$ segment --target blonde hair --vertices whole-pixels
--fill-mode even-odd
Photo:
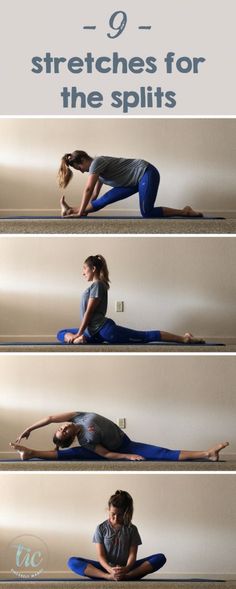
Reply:
[[[94,266],[98,274],[100,280],[105,283],[105,284],[108,290],[110,286],[109,272],[105,258],[101,255],[91,255],[84,262],[91,270]]]
[[[60,188],[66,188],[73,176],[73,173],[69,166],[73,166],[75,163],[80,164],[83,159],[93,159],[84,151],[80,150],[76,150],[71,153],[67,153],[62,157],[60,166],[58,172],[58,182]]]

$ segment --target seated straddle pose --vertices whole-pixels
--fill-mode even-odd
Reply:
[[[205,451],[194,451],[172,450],[153,445],[133,441],[113,422],[107,418],[96,413],[78,412],[70,412],[44,418],[26,429],[18,438],[15,443],[10,444],[13,448],[19,452],[22,460],[37,458],[52,460],[126,460],[135,461],[148,460],[159,461],[164,460],[169,461],[202,460],[218,461],[220,450],[228,446],[228,442],[219,444]],[[37,429],[53,423],[64,423],[56,431],[53,437],[53,441],[57,449],[46,451],[35,450],[21,445],[22,438],[28,439],[31,432]],[[69,448],[77,438],[80,445]],[[64,450],[59,450],[60,446]]]
[[[129,493],[118,489],[110,498],[108,502],[108,519],[97,526],[93,537],[93,541],[96,545],[98,561],[76,557],[69,558],[68,563],[68,567],[75,573],[85,577],[115,581],[139,579],[160,569],[166,562],[166,557],[161,553],[152,555],[136,561],[138,547],[142,542],[137,527],[132,523],[133,509],[133,499]]]
[[[109,288],[109,275],[107,265],[105,259],[100,255],[91,255],[85,261],[83,267],[83,276],[88,282],[92,282],[91,286],[85,290],[82,297],[81,304],[81,320],[80,327],[63,329],[58,332],[57,337],[61,343],[76,344],[84,344],[89,343],[93,344],[107,342],[113,344],[124,344],[147,343],[160,341],[171,342],[176,342],[188,344],[195,343],[204,343],[204,340],[195,337],[190,333],[186,333],[182,336],[162,331],[155,330],[149,331],[138,331],[117,325],[112,319],[106,317],[108,299],[107,292]]]
[[[176,209],[164,207],[154,207],[160,180],[160,175],[157,169],[147,161],[140,159],[131,159],[103,156],[93,158],[84,151],[78,149],[72,153],[65,154],[62,158],[58,174],[59,186],[65,189],[73,175],[72,168],[83,173],[88,171],[89,175],[82,197],[81,205],[78,207],[72,207],[67,204],[64,195],[61,199],[61,216],[76,216],[80,217],[97,211],[112,203],[122,200],[136,193],[139,193],[139,203],[142,216],[148,218],[161,218],[171,216],[179,216],[184,217],[188,216],[197,217],[203,217],[202,213],[194,211],[190,206],[186,206],[182,209]],[[99,198],[98,197],[103,183],[104,184],[114,187]]]

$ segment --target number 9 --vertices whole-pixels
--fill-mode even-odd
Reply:
[[[107,36],[112,39],[117,38],[123,31],[127,23],[127,16],[125,12],[121,11],[115,11],[110,18],[109,23],[109,25],[112,30],[117,31],[117,33],[113,35],[110,34],[112,33],[107,33]],[[119,14],[120,16],[122,18],[119,18]],[[116,24],[117,21],[117,26]]]

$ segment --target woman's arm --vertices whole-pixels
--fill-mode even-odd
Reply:
[[[109,460],[117,460],[121,459],[132,460],[144,460],[144,457],[140,456],[141,455],[130,454],[126,454],[115,452],[110,451],[101,445],[99,444],[95,446],[94,452],[100,456],[101,456]]]
[[[66,412],[68,413],[63,413],[46,417],[40,420],[24,430],[21,435],[17,438],[16,443],[20,442],[22,438],[24,438],[28,439],[29,436],[31,432],[35,430],[43,427],[48,425],[52,423],[58,423],[66,421],[70,421],[76,414],[76,412]]]
[[[91,200],[91,202],[94,200],[96,200],[100,192],[103,185],[103,183],[99,178],[95,186]]]
[[[136,545],[131,545],[127,562],[124,568],[125,569],[124,572],[129,572],[132,568],[136,561],[137,557],[138,546]]]
[[[82,216],[84,213],[89,202],[93,195],[93,192],[97,183],[99,179],[99,178],[98,174],[91,174],[88,179],[82,196],[82,200],[79,211],[79,215]]]
[[[100,544],[96,543],[96,549],[99,562],[104,569],[109,573],[111,573],[113,572],[113,568],[110,566],[109,565],[106,558],[106,554],[105,549],[103,544]]]
[[[80,327],[77,333],[76,334],[72,334],[68,333],[69,334],[65,336],[65,341],[67,341],[67,343],[73,343],[73,341],[83,334],[85,330],[88,325],[93,314],[101,299],[97,298],[89,298],[86,310],[83,317]]]

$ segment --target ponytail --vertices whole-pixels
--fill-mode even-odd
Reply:
[[[106,286],[108,290],[110,286],[109,272],[105,258],[101,255],[94,255],[96,256],[90,255],[85,261],[85,263],[91,270],[94,266],[99,276],[99,280],[101,280]]]
[[[60,167],[58,173],[58,180],[60,188],[66,188],[73,176],[73,172],[69,166],[73,166],[75,164],[80,164],[82,160],[86,159],[91,160],[93,159],[85,151],[81,150],[75,150],[74,152],[66,154],[62,157]]]
[[[112,506],[122,510],[123,512],[123,517],[124,525],[128,525],[131,523],[133,514],[133,500],[131,496],[128,492],[121,490],[117,490],[110,498],[108,502],[108,507],[110,508]]]
[[[73,176],[73,172],[72,171],[69,167],[71,154],[66,154],[62,157],[60,167],[58,173],[58,179],[59,187],[62,188],[66,188]]]

